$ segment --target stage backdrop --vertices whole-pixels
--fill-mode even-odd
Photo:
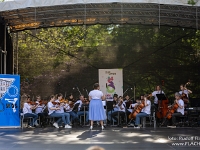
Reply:
[[[114,94],[118,94],[118,96],[123,96],[123,75],[122,71],[124,70],[120,69],[99,69],[99,78],[100,90],[106,95],[106,99],[108,100],[112,100],[112,98]]]
[[[16,75],[6,75],[0,74],[0,128],[9,127],[20,127],[20,76]]]

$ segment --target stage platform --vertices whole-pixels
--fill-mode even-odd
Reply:
[[[95,145],[99,145],[107,150],[144,150],[142,149],[153,150],[158,149],[163,150],[167,150],[200,149],[200,127],[186,128],[181,127],[177,128],[157,128],[155,129],[150,127],[138,129],[134,129],[133,127],[124,128],[116,127],[108,127],[101,132],[100,127],[95,127],[91,132],[88,127],[67,129],[61,128],[57,129],[53,127],[48,127],[46,128],[40,128],[30,129],[26,128],[22,129],[0,129],[0,150],[84,150],[91,146]]]

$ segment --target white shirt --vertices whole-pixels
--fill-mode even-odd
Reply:
[[[179,92],[182,96],[183,93],[187,95],[187,98],[189,93],[188,90],[183,90],[185,91],[179,91]]]
[[[148,106],[146,106],[140,111],[146,113],[147,114],[151,114],[151,104],[150,100],[148,100],[146,101],[147,105]]]
[[[30,113],[32,113],[32,110],[30,109],[31,107],[28,103],[24,103],[23,110],[23,114]]]
[[[137,104],[139,103],[135,103],[130,105],[132,106],[130,107],[134,108],[136,104]]]
[[[103,92],[99,90],[94,90],[90,91],[89,95],[91,98],[92,99],[101,99],[102,95],[103,97]]]
[[[157,104],[158,104],[158,99],[156,95],[156,94],[160,94],[164,94],[164,91],[162,91],[162,93],[161,92],[161,90],[157,91],[154,91],[152,94],[153,97],[154,95],[154,103]]]
[[[78,111],[80,111],[81,106],[83,102],[81,101],[83,100],[78,100],[74,105],[78,103],[79,103]]]
[[[72,107],[71,109],[69,104],[65,104],[65,108],[66,112],[71,112],[72,111]]]
[[[41,113],[42,113],[42,111],[45,105],[44,104],[40,105],[39,104],[38,106],[39,102],[37,100],[36,102],[37,104],[35,105],[38,105],[37,107],[35,110],[35,112],[36,114]]]
[[[119,104],[116,105],[118,109],[117,111],[120,111],[125,112],[125,109],[124,104],[123,102],[121,106],[117,105]],[[122,109],[121,110],[121,108],[122,108]]]
[[[183,108],[178,107],[177,110],[177,112],[180,112],[183,116],[184,114],[184,101],[181,99],[178,100],[179,105],[183,107]]]
[[[48,102],[48,110],[49,114],[48,112],[49,115],[53,113],[55,110],[51,110],[50,108],[55,108],[55,105],[52,104],[52,102]]]

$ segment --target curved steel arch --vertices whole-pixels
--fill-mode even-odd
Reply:
[[[30,29],[50,27],[59,26],[67,26],[80,25],[87,24],[85,25],[104,24],[140,24],[144,25],[167,26],[177,26],[187,28],[200,29],[200,7],[197,6],[179,5],[159,4],[151,3],[92,3],[90,4],[80,4],[53,6],[39,7],[35,7],[6,11],[0,12],[0,16],[4,18],[8,26],[10,26],[11,32],[20,31]]]

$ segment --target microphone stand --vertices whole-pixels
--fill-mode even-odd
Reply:
[[[82,95],[78,87],[76,87],[80,95]]]
[[[123,94],[124,95],[129,89],[128,87]]]

